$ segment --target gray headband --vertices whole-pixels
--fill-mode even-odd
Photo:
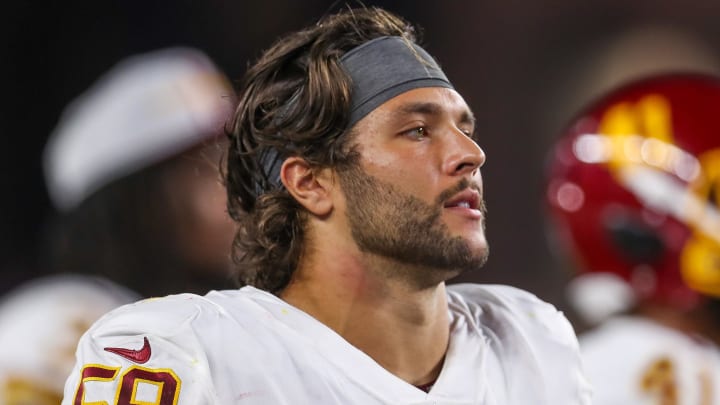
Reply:
[[[350,117],[348,128],[352,126],[365,116],[385,102],[398,95],[413,89],[427,87],[437,87],[454,88],[432,57],[421,47],[401,37],[395,36],[385,36],[374,39],[355,48],[346,53],[340,60],[341,64],[352,79],[351,106]]]
[[[435,60],[421,47],[399,36],[383,36],[367,42],[352,49],[340,58],[340,63],[352,80],[350,118],[349,116],[348,129],[354,125],[365,116],[387,101],[396,96],[413,89],[429,87],[441,87],[453,89],[453,87]],[[263,152],[260,159],[268,179],[276,187],[280,186],[280,169],[282,162],[275,149],[268,149]],[[262,187],[258,184],[256,188],[258,195],[263,193]]]

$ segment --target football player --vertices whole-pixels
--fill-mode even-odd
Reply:
[[[559,311],[529,293],[507,286],[465,284],[448,287],[445,282],[460,273],[480,269],[488,256],[481,170],[485,159],[471,109],[434,60],[418,43],[411,24],[379,8],[348,9],[279,40],[248,70],[232,124],[226,169],[229,211],[240,226],[234,243],[238,276],[244,287],[205,295],[177,295],[124,307],[96,324],[80,341],[77,363],[66,386],[64,404],[94,403],[215,404],[589,404],[588,389],[581,371],[577,341],[569,323]]]
[[[573,260],[580,272],[570,284],[571,300],[587,322],[595,327],[581,336],[581,347],[589,379],[595,390],[595,405],[622,404],[671,405],[720,403],[720,358],[717,345],[720,340],[720,150],[718,119],[720,115],[720,78],[705,74],[660,74],[629,82],[611,91],[589,106],[573,120],[552,150],[548,172],[547,198],[558,244]]]
[[[226,214],[224,190],[217,166],[224,148],[224,124],[232,109],[234,93],[223,73],[199,49],[174,47],[131,56],[119,62],[65,109],[44,150],[44,165],[47,188],[57,213],[47,233],[47,254],[43,257],[45,267],[56,272],[84,272],[103,275],[148,297],[181,292],[205,293],[213,288],[232,287],[228,252],[235,227]]]

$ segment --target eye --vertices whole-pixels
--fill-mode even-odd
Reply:
[[[465,135],[476,143],[479,143],[478,135],[476,131],[473,129],[468,130],[464,129],[462,131]]]
[[[475,136],[475,132],[474,127],[467,125],[462,125],[458,126],[459,130],[464,133],[467,137],[472,138],[476,137]]]
[[[427,129],[424,127],[418,127],[405,131],[404,134],[405,135],[415,139],[419,140],[423,139],[427,137]]]

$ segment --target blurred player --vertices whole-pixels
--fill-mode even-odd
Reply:
[[[40,278],[17,287],[0,300],[0,405],[56,405],[61,402],[64,383],[74,363],[74,353],[80,336],[104,313],[121,305],[137,300],[138,296],[122,287],[101,278],[72,275],[64,275]]]
[[[414,28],[399,18],[380,9],[355,9],[328,16],[316,24],[279,40],[249,69],[234,120],[226,168],[230,213],[240,223],[235,243],[238,276],[246,287],[199,296],[186,294],[130,305],[97,323],[80,342],[77,364],[66,386],[64,403],[245,404],[589,404],[588,393],[580,368],[576,339],[568,321],[552,306],[523,291],[511,287],[464,284],[445,288],[445,281],[463,272],[479,269],[487,257],[480,169],[486,158],[475,139],[473,114],[432,57],[415,43]]]
[[[223,74],[199,51],[187,48],[169,48],[129,58],[118,64],[66,108],[46,147],[44,165],[49,193],[60,214],[49,232],[47,266],[57,271],[85,272],[104,275],[146,296],[152,296],[184,291],[203,293],[211,289],[231,286],[229,248],[235,228],[226,213],[224,192],[218,169],[224,143],[223,130],[234,101],[233,92]]]
[[[696,74],[666,74],[631,82],[605,95],[585,109],[569,126],[552,151],[547,195],[559,246],[564,247],[581,272],[570,285],[571,299],[589,322],[598,326],[581,336],[581,346],[589,379],[595,390],[594,404],[681,405],[720,404],[720,300],[720,124],[720,77]]]

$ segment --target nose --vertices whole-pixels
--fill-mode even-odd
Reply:
[[[443,168],[444,172],[453,176],[462,175],[470,172],[474,172],[484,164],[486,159],[486,155],[480,146],[471,138],[463,132],[459,130],[453,130],[447,138],[447,145]]]

